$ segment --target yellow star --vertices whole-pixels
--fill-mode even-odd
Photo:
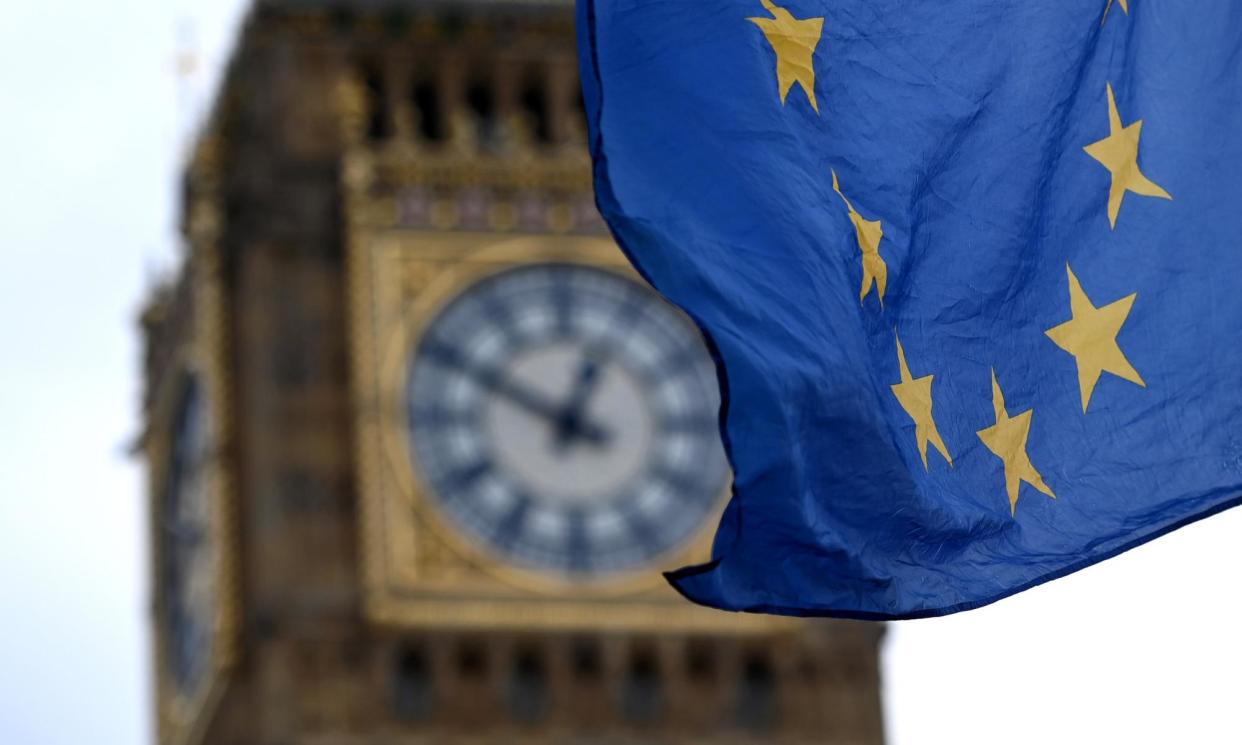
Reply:
[[[761,0],[763,7],[775,18],[755,17],[746,19],[759,26],[777,55],[777,74],[781,100],[784,105],[794,83],[800,84],[815,112],[819,112],[815,92],[815,75],[813,56],[822,35],[824,18],[795,19],[788,10],[774,4],[771,0]]]
[[[930,375],[916,379],[912,377],[900,339],[898,337],[897,346],[900,368],[901,382],[890,387],[902,407],[916,424],[915,436],[924,467],[928,470],[927,448],[929,441],[939,451],[948,463],[952,466],[952,459],[941,437],[932,413],[933,402],[932,395],[932,387],[934,376]]]
[[[1032,464],[1026,451],[1033,410],[1024,411],[1012,417],[1006,411],[1004,398],[993,369],[992,374],[993,402],[996,424],[977,433],[983,442],[1003,463],[1006,488],[1011,508],[1011,515],[1016,513],[1016,506],[1021,482],[1025,482],[1055,500],[1055,495]]]
[[[1127,319],[1137,295],[1133,294],[1100,308],[1095,307],[1082,288],[1078,279],[1067,264],[1070,292],[1071,320],[1046,331],[1046,335],[1061,348],[1075,357],[1078,371],[1082,407],[1085,414],[1094,389],[1102,373],[1106,371],[1145,388],[1145,383],[1120,349],[1116,338]]]
[[[860,302],[865,299],[874,284],[878,289],[879,298],[882,305],[886,289],[888,274],[887,264],[879,253],[879,247],[883,234],[882,222],[865,220],[855,209],[840,189],[837,175],[833,169],[833,188],[846,204],[851,222],[855,228],[856,236],[862,255],[863,274],[860,295]]]
[[[1115,0],[1108,0],[1108,3],[1102,19],[1102,24],[1106,19],[1108,14]],[[1119,3],[1123,11],[1128,15],[1128,0],[1118,0]]]
[[[1115,228],[1122,201],[1127,190],[1141,195],[1173,199],[1166,191],[1146,177],[1140,170],[1137,161],[1140,138],[1143,122],[1139,120],[1128,126],[1123,127],[1116,104],[1113,90],[1108,83],[1107,92],[1109,108],[1110,136],[1085,147],[1085,152],[1106,167],[1112,173],[1112,183],[1109,195],[1108,210],[1111,227]]]

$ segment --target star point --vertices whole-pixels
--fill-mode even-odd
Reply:
[[[775,52],[777,59],[777,73],[781,102],[785,105],[789,93],[795,83],[801,86],[814,110],[819,113],[815,90],[814,53],[822,36],[824,17],[797,19],[786,9],[769,0],[761,0],[763,8],[774,17],[753,17],[746,19],[759,27]]]
[[[1055,500],[1056,496],[1031,463],[1027,450],[1027,445],[1034,409],[1029,409],[1014,416],[1008,414],[1003,394],[993,369],[992,374],[993,403],[995,418],[995,424],[976,433],[990,451],[1002,460],[1007,494],[1011,508],[1011,515],[1015,515],[1021,482],[1025,482],[1047,496]]]
[[[1114,0],[1108,0],[1101,23],[1102,24],[1107,19],[1109,12],[1114,4]],[[1121,7],[1124,13],[1128,15],[1128,0],[1117,0]]]
[[[1104,371],[1145,388],[1145,382],[1120,349],[1117,338],[1132,309],[1137,293],[1128,296],[1102,307],[1096,307],[1084,291],[1078,278],[1067,263],[1072,320],[1047,330],[1046,335],[1059,347],[1073,356],[1077,366],[1082,408],[1086,412],[1095,388]]]
[[[915,434],[919,451],[925,470],[929,470],[927,451],[929,443],[935,447],[949,464],[953,466],[953,460],[940,434],[932,413],[933,403],[932,394],[933,374],[914,379],[910,371],[903,346],[899,338],[896,343],[900,369],[901,382],[890,386],[893,393],[902,407],[916,425]]]
[[[1110,133],[1108,137],[1085,147],[1085,152],[1104,166],[1112,176],[1108,204],[1108,214],[1111,227],[1115,229],[1120,209],[1126,193],[1131,192],[1144,196],[1172,199],[1170,194],[1142,173],[1137,162],[1143,121],[1139,120],[1127,126],[1123,125],[1117,106],[1113,90],[1110,82],[1107,86]]]
[[[873,221],[864,219],[855,209],[850,201],[841,190],[837,175],[833,169],[832,174],[834,191],[839,195],[847,207],[850,220],[855,230],[856,237],[862,256],[862,283],[859,296],[861,303],[870,292],[873,286],[877,289],[880,302],[883,306],[888,277],[888,266],[878,250],[884,233],[881,221],[877,220]]]

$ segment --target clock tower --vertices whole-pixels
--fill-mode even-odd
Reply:
[[[150,473],[159,742],[166,745],[364,745],[564,743],[881,743],[877,655],[881,626],[726,614],[689,605],[664,585],[660,571],[706,559],[730,478],[717,429],[719,398],[712,361],[695,326],[634,275],[594,209],[569,0],[259,0],[243,31],[215,108],[187,168],[184,192],[185,263],[178,278],[155,293],[142,319],[147,340],[145,449]]]

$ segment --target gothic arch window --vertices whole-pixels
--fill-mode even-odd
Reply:
[[[592,640],[581,639],[575,642],[571,649],[571,664],[573,675],[576,681],[583,683],[595,683],[603,678],[603,664],[598,643]]]
[[[587,137],[589,128],[585,103],[581,87],[576,85],[573,102],[573,107],[570,113],[578,136],[585,138]]]
[[[446,125],[440,88],[434,80],[422,79],[413,84],[410,94],[410,104],[418,119],[418,130],[422,139],[431,142],[441,142],[447,139]]]
[[[717,675],[717,661],[714,649],[711,644],[703,640],[695,640],[688,644],[686,652],[686,675],[693,684],[706,686],[715,683]]]
[[[743,663],[742,673],[738,682],[737,699],[734,709],[739,725],[750,729],[765,730],[775,726],[778,712],[777,685],[776,675],[771,662],[765,655],[755,653],[746,657]]]
[[[524,649],[519,651],[514,660],[507,688],[508,705],[513,718],[521,722],[530,723],[538,721],[544,717],[550,707],[550,689],[545,661],[536,649]]]
[[[435,703],[434,680],[430,662],[426,652],[422,647],[410,645],[399,649],[394,662],[393,697],[393,705],[396,716],[401,720],[415,722],[427,720],[431,717]]]
[[[366,95],[367,114],[366,125],[366,137],[372,141],[380,141],[388,139],[392,134],[392,112],[387,93],[386,80],[378,68],[370,65],[362,70],[362,80]]]
[[[523,86],[519,98],[519,105],[530,127],[531,134],[535,142],[544,144],[551,143],[553,139],[552,115],[546,90],[538,79],[531,79]]]
[[[622,716],[628,723],[640,725],[652,724],[662,716],[664,704],[663,687],[657,658],[654,650],[640,649],[635,652],[630,661],[621,684],[620,699]]]
[[[465,102],[476,129],[477,142],[484,148],[493,147],[496,143],[498,132],[496,117],[496,100],[494,88],[490,80],[480,78],[474,80],[466,87]]]
[[[480,643],[472,641],[465,641],[457,648],[456,662],[457,674],[460,679],[468,681],[477,681],[486,677],[487,669],[487,657],[484,649]]]

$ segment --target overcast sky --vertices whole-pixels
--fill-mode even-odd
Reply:
[[[135,316],[153,277],[169,270],[178,254],[174,232],[176,175],[188,133],[206,106],[242,0],[41,0],[6,5],[0,31],[0,392],[0,660],[0,743],[19,745],[144,745],[151,741],[146,528],[140,469],[126,451],[138,432],[139,349]],[[886,697],[891,742],[897,744],[1242,743],[1239,565],[1242,510],[1208,520],[1092,569],[978,611],[948,618],[892,625],[885,651]],[[197,65],[188,75],[178,73],[180,52],[196,51]]]

